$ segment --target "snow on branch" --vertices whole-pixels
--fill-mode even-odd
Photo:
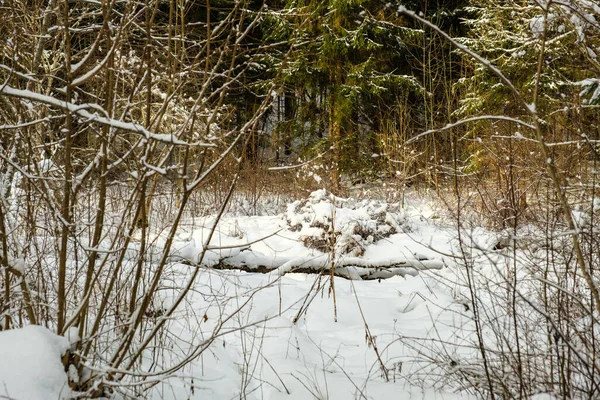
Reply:
[[[412,260],[401,257],[392,257],[387,260],[377,260],[369,261],[359,257],[347,257],[335,261],[334,275],[352,280],[362,280],[385,279],[395,276],[417,276],[420,271],[435,269],[441,269],[445,266],[441,260],[433,259]],[[319,273],[329,270],[331,263],[327,255],[300,257],[292,258],[284,262],[280,260],[281,265],[274,265],[273,261],[261,263],[248,262],[253,258],[251,254],[245,257],[243,252],[236,257],[224,258],[210,268],[214,269],[231,270],[241,270],[249,272],[267,273],[274,278],[290,273]]]
[[[465,124],[471,122],[485,120],[501,120],[513,122],[530,129],[535,130],[535,126],[532,125],[518,119],[506,116],[492,115],[485,115],[483,116],[477,116],[469,118],[463,119],[453,123],[449,123],[442,127],[425,131],[408,140],[407,144],[414,142],[425,136],[435,133],[440,132],[454,128]]]
[[[154,133],[139,124],[117,120],[106,116],[101,116],[97,114],[89,112],[87,108],[99,108],[99,106],[94,104],[85,104],[79,105],[54,98],[54,97],[41,94],[28,90],[23,90],[14,88],[8,85],[5,85],[0,89],[0,93],[9,96],[41,103],[68,111],[77,115],[82,119],[119,129],[140,134],[146,139],[174,145],[191,145],[193,144],[181,140],[174,134],[160,134]],[[212,147],[215,144],[203,143],[193,143],[194,146]]]

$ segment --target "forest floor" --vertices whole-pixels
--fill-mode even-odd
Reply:
[[[497,235],[482,228],[470,229],[459,247],[459,235],[454,223],[433,201],[413,196],[398,208],[372,201],[348,203],[316,191],[310,201],[296,202],[280,215],[254,216],[227,215],[221,220],[202,261],[200,255],[214,217],[194,218],[182,225],[163,283],[148,319],[159,318],[161,311],[172,304],[180,286],[196,267],[204,269],[195,282],[195,289],[171,320],[144,359],[142,369],[155,372],[187,357],[193,360],[176,373],[149,377],[156,385],[143,396],[158,399],[454,399],[478,398],[466,371],[480,363],[463,259],[474,260],[480,276],[491,279],[499,273],[495,265]],[[18,366],[0,363],[0,394],[13,399],[52,399],[67,395],[66,378],[54,356],[67,345],[63,339],[25,327],[20,334],[22,346],[43,341],[50,343],[34,351],[22,351],[14,341],[15,332],[0,332],[0,348],[9,347],[20,355]],[[207,349],[187,345],[208,338]],[[156,234],[154,246],[161,248],[161,234]],[[349,232],[343,230],[357,220],[362,221]],[[335,276],[332,286],[330,271],[333,258]],[[329,234],[329,242],[315,240]],[[338,237],[333,246],[330,237]]]

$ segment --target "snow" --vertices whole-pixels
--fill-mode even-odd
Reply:
[[[73,352],[75,350],[77,345],[80,341],[80,339],[77,327],[70,327],[66,332],[64,336],[68,341],[69,343],[70,348]]]
[[[343,199],[322,190],[291,204],[283,214],[266,216],[228,215],[218,224],[209,244],[207,239],[215,222],[214,216],[189,218],[181,224],[159,289],[146,316],[157,321],[174,305],[186,280],[200,269],[193,288],[177,311],[168,317],[159,343],[145,354],[135,372],[150,373],[145,382],[157,384],[147,392],[135,393],[135,374],[124,379],[124,391],[131,382],[130,397],[161,399],[201,399],[300,400],[310,398],[357,399],[475,399],[481,397],[456,379],[464,371],[478,372],[478,355],[470,295],[465,282],[465,264],[485,285],[505,282],[495,266],[507,263],[501,252],[492,251],[500,236],[477,226],[463,231],[464,248],[457,244],[458,231],[433,204],[407,195],[401,206],[380,201]],[[9,362],[0,362],[0,383],[7,382],[4,394],[16,399],[63,399],[69,392],[60,356],[80,341],[76,327],[68,329],[63,339],[40,327],[33,326],[0,333],[0,356]],[[322,251],[306,245],[301,238],[309,232],[320,235],[331,227],[340,232],[357,221],[367,226],[376,219],[383,226],[391,216],[399,228],[369,242],[362,239],[363,253],[359,256],[347,251]],[[164,234],[156,233],[145,256],[150,266],[158,259],[165,244]],[[535,234],[531,231],[507,232],[514,250]],[[190,362],[175,374],[163,372],[189,357]],[[135,263],[139,254],[139,242],[129,247],[129,259]],[[231,266],[245,267],[244,271],[209,268],[225,262]],[[336,270],[334,303],[329,272],[332,263]],[[481,290],[478,301],[486,302],[491,294]],[[68,375],[76,382],[77,370],[70,365]],[[507,315],[502,309],[498,312],[499,325]],[[530,275],[520,265],[518,276]],[[537,399],[552,399],[550,395],[538,394]],[[304,272],[312,270],[325,273],[298,273],[298,267]],[[493,350],[495,344],[492,338],[487,345]],[[580,210],[582,218],[591,210]],[[324,225],[310,227],[315,220]],[[101,375],[102,365],[94,366]]]
[[[171,260],[209,266],[227,265],[251,271],[265,269],[273,270],[271,275],[276,277],[299,269],[317,271],[330,268],[332,260],[338,274],[349,277],[365,279],[387,278],[396,275],[417,275],[419,270],[444,268],[444,261],[439,255],[416,243],[412,234],[413,227],[406,210],[400,204],[386,203],[382,201],[345,199],[334,196],[323,190],[313,192],[307,199],[290,203],[285,214],[276,216],[256,216],[228,218],[220,222],[211,242],[205,243],[214,224],[213,217],[197,219],[188,223],[196,228],[189,231],[181,228],[170,254]],[[147,257],[158,258],[167,239],[159,236],[150,241],[156,244],[147,253]],[[134,259],[140,251],[136,242],[129,246],[129,258]],[[424,229],[422,221],[415,221]],[[427,211],[420,209],[418,215]]]
[[[170,331],[176,332],[177,340],[165,344],[176,348],[208,335],[220,319],[236,314],[224,327],[230,334],[222,335],[196,360],[187,366],[178,377],[166,378],[154,389],[153,399],[201,398],[296,399],[317,398],[340,399],[356,398],[377,399],[402,394],[402,398],[460,399],[477,397],[435,384],[443,373],[420,358],[425,354],[437,358],[432,349],[427,350],[419,340],[431,340],[433,331],[436,339],[459,347],[466,341],[461,334],[463,327],[469,327],[471,317],[464,313],[464,299],[439,281],[455,280],[454,271],[446,267],[448,261],[438,252],[452,252],[456,231],[422,215],[434,216],[435,212],[424,203],[393,211],[402,215],[400,226],[406,228],[366,244],[362,257],[338,251],[333,261],[339,274],[351,279],[335,278],[336,319],[328,275],[294,273],[295,268],[319,270],[331,266],[331,253],[304,246],[300,237],[311,229],[321,235],[322,229],[308,226],[310,221],[333,225],[338,230],[358,219],[368,225],[374,215],[383,216],[395,207],[386,203],[338,198],[323,190],[312,193],[306,200],[292,203],[282,216],[230,216],[221,221],[210,244],[205,243],[214,217],[188,221],[189,230],[182,229],[172,252],[175,263],[164,275],[182,278],[193,271],[187,261],[198,262],[203,246],[209,246],[202,265],[215,265],[224,260],[229,264],[258,270],[261,266],[275,269],[267,274],[205,269],[196,284],[199,290],[186,299],[188,305],[181,313],[185,318],[171,320]],[[167,309],[173,302],[177,292],[164,289],[155,300],[155,306]],[[363,281],[366,271],[373,271],[375,266],[399,265],[378,277],[390,279]],[[386,381],[371,343],[365,339],[366,325],[374,339],[389,377]],[[290,221],[303,225],[301,229],[292,231]],[[211,296],[199,294],[210,287],[214,291]],[[212,297],[230,299],[216,305]],[[238,306],[247,301],[247,305],[237,315]],[[460,360],[461,350],[453,349],[454,355]],[[160,247],[164,244],[158,237],[154,242]],[[334,211],[335,219],[327,219]]]
[[[544,16],[535,16],[537,17],[533,17],[530,21],[530,30],[534,37],[538,38],[542,35],[544,27],[544,20],[545,20]]]
[[[38,164],[39,171],[42,173],[47,173],[59,170],[59,168],[51,159],[43,158],[42,159]]]
[[[84,120],[96,122],[100,124],[109,126],[113,128],[120,129],[140,134],[147,139],[170,144],[181,145],[189,145],[189,143],[182,141],[174,134],[160,134],[154,133],[139,124],[118,120],[90,112],[86,109],[92,109],[101,110],[102,108],[96,104],[76,104],[59,100],[53,97],[27,90],[16,89],[8,85],[3,85],[0,89],[0,93],[10,96],[33,101],[64,109],[77,115]],[[211,146],[210,144],[198,143],[197,146]]]
[[[333,302],[325,290],[315,293],[313,287],[319,280],[317,275],[289,274],[280,278],[277,284],[255,293],[250,306],[231,326],[232,330],[243,321],[263,321],[244,332],[222,337],[210,350],[185,371],[184,376],[193,376],[197,386],[192,396],[191,389],[191,378],[173,378],[165,382],[155,395],[156,399],[202,398],[223,399],[239,398],[260,399],[299,399],[313,398],[310,393],[318,393],[320,398],[337,399],[360,398],[379,399],[402,394],[402,398],[411,399],[429,398],[450,399],[475,398],[468,395],[431,387],[420,388],[416,382],[427,379],[424,363],[413,361],[419,350],[414,349],[414,338],[427,337],[437,323],[440,340],[457,343],[463,340],[445,326],[462,322],[454,312],[444,312],[445,307],[460,311],[464,306],[454,300],[450,292],[443,293],[438,287],[431,290],[432,280],[423,277],[393,278],[379,282],[356,282],[342,279],[336,280],[337,323],[333,314]],[[237,273],[216,274],[212,272],[202,277],[204,282],[218,282],[237,281],[240,287],[256,288],[264,284],[264,277],[255,274]],[[360,314],[361,310],[378,345],[390,377],[389,383],[383,378],[373,349],[365,340],[365,326]],[[207,325],[217,316],[209,308]],[[312,299],[303,313],[304,300],[309,294]],[[249,295],[242,293],[237,295],[242,302]],[[326,286],[324,278],[320,285]]]
[[[588,95],[590,96],[589,100],[591,104],[597,103],[600,99],[600,79],[592,78],[588,78],[574,83],[574,84],[583,88],[580,94],[581,97]]]
[[[28,326],[20,329],[0,331],[0,354],[1,358],[0,367],[0,398],[4,397],[19,400],[32,400],[63,399],[70,398],[71,392],[67,383],[67,376],[61,361],[61,357],[69,347],[69,343],[67,339],[57,336],[41,326]]]

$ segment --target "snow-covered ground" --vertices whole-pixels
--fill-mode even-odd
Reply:
[[[119,396],[150,396],[155,399],[425,399],[477,398],[466,382],[457,381],[455,372],[464,360],[477,358],[476,338],[461,265],[450,255],[457,253],[457,231],[425,202],[414,202],[394,210],[369,202],[348,208],[317,193],[313,202],[293,203],[285,215],[271,216],[225,217],[220,223],[201,266],[197,265],[213,219],[209,217],[183,223],[149,320],[156,319],[173,303],[182,285],[198,268],[202,269],[195,282],[195,289],[170,319],[145,354],[138,372],[145,371],[149,374],[143,385],[118,388]],[[60,357],[70,343],[37,326],[0,333],[0,395],[15,399],[57,399],[69,394]],[[478,256],[476,248],[493,246],[493,235],[479,228],[470,232],[477,245],[470,248],[469,260]],[[322,236],[339,232],[332,251],[307,247],[315,241],[306,241],[306,235]],[[363,269],[391,266],[387,279],[360,280]],[[385,228],[379,239],[369,236],[368,225],[374,214],[394,229]],[[332,288],[329,272],[332,258],[338,274],[356,279],[336,277]],[[206,268],[224,263],[247,271]],[[349,233],[343,229],[353,224],[362,227]],[[299,273],[294,271],[317,270],[324,267],[322,273]],[[178,363],[186,364],[182,369],[170,371],[170,367]],[[162,247],[161,236],[156,236],[155,247]],[[273,270],[268,273],[252,272],[260,268]],[[136,249],[132,247],[130,256],[135,259]]]
[[[444,370],[452,368],[461,356],[458,351],[472,352],[470,317],[451,282],[455,279],[454,270],[444,267],[454,263],[442,255],[452,252],[456,231],[426,216],[434,214],[425,203],[392,211],[375,202],[359,202],[350,206],[341,199],[328,200],[323,192],[314,192],[308,201],[292,203],[284,216],[259,216],[226,218],[219,225],[218,236],[210,243],[217,248],[205,255],[204,264],[223,262],[251,270],[260,266],[276,269],[267,274],[225,270],[218,271],[206,269],[198,282],[199,287],[221,288],[217,292],[229,298],[218,307],[207,296],[192,295],[184,320],[205,318],[200,325],[206,333],[225,315],[232,315],[242,303],[249,302],[224,327],[233,333],[220,336],[202,356],[181,372],[187,377],[164,380],[156,390],[156,398],[187,398],[193,394],[199,398],[299,399],[400,398],[467,398],[468,394],[453,392],[460,387],[444,378]],[[396,265],[396,276],[386,279],[364,281],[335,277],[335,312],[329,273],[331,253],[308,247],[307,236],[327,235],[329,223],[339,232],[334,253],[336,266],[349,265],[353,268]],[[197,227],[181,234],[173,253],[185,260],[197,261],[208,231]],[[394,219],[395,230],[378,241],[364,238],[370,234],[364,230],[375,214],[383,221]],[[191,267],[185,264],[174,265],[171,273],[175,276],[185,275]],[[293,273],[295,268],[324,268],[323,274]],[[353,225],[363,225],[362,236],[348,234],[346,227]],[[360,257],[347,245],[347,240],[363,247]],[[195,221],[196,226],[211,226],[211,220]],[[163,298],[167,307],[172,303],[166,290]],[[443,357],[435,351],[445,349],[448,353]],[[182,335],[190,330],[182,326]]]
[[[18,399],[37,400],[70,398],[71,392],[67,383],[67,376],[61,361],[61,357],[70,347],[69,341],[65,338],[57,336],[41,326],[28,326],[24,328],[0,332],[0,399]]]

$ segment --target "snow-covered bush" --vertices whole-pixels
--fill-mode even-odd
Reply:
[[[311,193],[307,199],[296,201],[288,205],[285,217],[290,230],[300,232],[300,239],[306,247],[329,253],[333,247],[337,256],[361,256],[364,252],[366,246],[400,231],[408,229],[403,211],[399,204],[390,204],[375,200],[366,200],[346,199],[335,196],[322,188]]]

